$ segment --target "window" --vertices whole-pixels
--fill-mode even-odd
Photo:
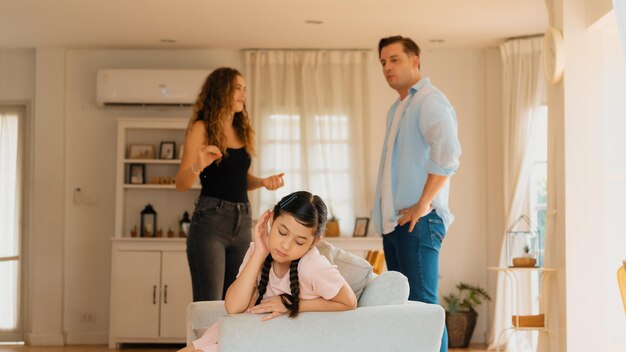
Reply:
[[[19,230],[20,209],[19,156],[20,150],[19,145],[20,111],[16,109],[8,109],[0,107],[0,195],[0,236],[0,281],[2,288],[0,292],[0,340],[9,339],[15,340],[15,333],[19,332],[19,304],[20,240]]]
[[[261,175],[269,175],[284,172],[285,186],[276,192],[262,192],[260,203],[261,209],[266,209],[272,206],[283,196],[296,190],[307,190],[320,196],[329,208],[329,216],[333,215],[341,219],[354,219],[354,211],[352,201],[353,188],[351,181],[353,174],[350,151],[349,117],[344,115],[324,115],[314,116],[307,121],[298,115],[272,114],[265,119],[260,153],[261,159]],[[346,221],[344,226],[351,226],[350,221]]]
[[[547,120],[547,116],[548,110],[546,105],[539,107],[534,117],[533,129],[531,139],[531,150],[532,162],[530,182],[530,218],[532,223],[536,225],[538,232],[538,242],[537,265],[543,266],[546,224],[547,220]]]

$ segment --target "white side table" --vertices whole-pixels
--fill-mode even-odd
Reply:
[[[511,331],[511,335],[519,331],[525,331],[534,330],[540,333],[544,333],[549,336],[550,332],[545,324],[548,320],[548,301],[542,295],[541,299],[544,300],[543,309],[544,318],[543,321],[542,326],[520,326],[520,313],[521,311],[519,298],[522,292],[522,288],[519,282],[519,273],[527,273],[532,271],[536,271],[539,273],[541,285],[543,286],[545,281],[557,270],[553,268],[539,267],[488,267],[487,270],[497,272],[501,272],[505,274],[511,286],[511,301],[513,314],[515,315],[515,323],[511,326],[502,330],[498,336],[496,343],[497,347],[497,351],[500,351],[500,341],[502,337],[507,331]],[[517,292],[517,299],[513,303],[513,293],[515,289]]]

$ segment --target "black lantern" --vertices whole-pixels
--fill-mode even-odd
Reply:
[[[141,211],[141,219],[140,223],[141,227],[140,233],[140,237],[154,237],[157,226],[157,214],[150,203]]]
[[[190,214],[186,211],[185,211],[182,218],[179,223],[180,227],[180,234],[182,238],[183,237],[183,233],[185,238],[188,234],[189,230],[191,221],[189,215]]]

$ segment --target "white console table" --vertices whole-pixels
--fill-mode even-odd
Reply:
[[[383,250],[382,239],[381,237],[356,237],[340,236],[338,237],[324,237],[323,239],[330,243],[334,246],[345,250],[351,253],[360,257],[365,258],[368,251],[373,250]]]

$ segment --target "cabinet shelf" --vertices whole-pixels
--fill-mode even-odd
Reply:
[[[175,185],[171,184],[124,184],[123,187],[125,189],[147,189],[176,190]],[[193,189],[201,189],[201,185],[197,185],[195,184],[190,188]]]
[[[172,165],[176,165],[180,164],[181,160],[179,159],[128,159],[128,158],[123,161],[126,164],[159,164]]]

